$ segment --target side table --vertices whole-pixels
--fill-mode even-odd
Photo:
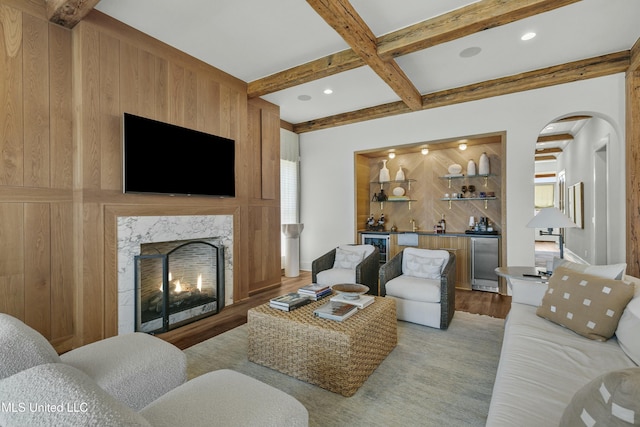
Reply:
[[[528,281],[548,283],[548,276],[540,274],[539,269],[535,267],[525,266],[509,266],[507,267],[499,267],[495,269],[495,273],[499,276],[506,278],[509,283],[511,279],[525,280]],[[537,276],[539,277],[532,277]]]
[[[524,266],[514,266],[510,267],[499,267],[495,269],[495,273],[499,276],[506,278],[508,288],[512,297],[512,303],[525,303],[531,305],[539,305],[548,287],[549,276],[540,274],[540,270],[536,267]]]

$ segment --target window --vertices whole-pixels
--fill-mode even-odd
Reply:
[[[554,206],[554,184],[536,184],[535,187],[535,208],[538,209]]]
[[[281,159],[280,161],[281,175],[281,180],[280,184],[281,188],[281,224],[298,223],[298,162]]]
[[[299,197],[300,193],[299,176],[299,147],[297,135],[285,131],[281,131],[280,180],[281,208],[281,224],[299,223]],[[285,242],[285,238],[282,234],[281,255],[284,260]]]

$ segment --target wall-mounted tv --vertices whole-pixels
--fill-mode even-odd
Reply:
[[[180,195],[195,195],[225,197],[235,197],[235,141],[230,139],[130,114],[124,112],[123,119],[123,185],[125,193],[146,193]]]

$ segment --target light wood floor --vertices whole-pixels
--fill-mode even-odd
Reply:
[[[307,271],[301,271],[300,276],[293,278],[283,277],[281,286],[255,295],[244,301],[224,308],[220,313],[204,319],[157,336],[175,345],[180,348],[184,349],[241,325],[247,322],[247,311],[251,308],[269,301],[272,298],[287,292],[295,291],[301,286],[311,283],[311,273]],[[458,289],[456,293],[456,310],[477,314],[482,314],[499,318],[505,318],[510,308],[511,302],[511,297],[489,292],[475,291]]]

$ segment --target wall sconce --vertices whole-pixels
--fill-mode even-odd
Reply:
[[[394,159],[396,156],[397,155],[393,152],[390,152],[388,156],[390,159]]]
[[[467,144],[465,143],[460,143],[458,147],[461,151],[463,151],[467,149]]]
[[[429,152],[428,148],[422,148],[421,150],[421,154],[423,155],[427,155]]]

